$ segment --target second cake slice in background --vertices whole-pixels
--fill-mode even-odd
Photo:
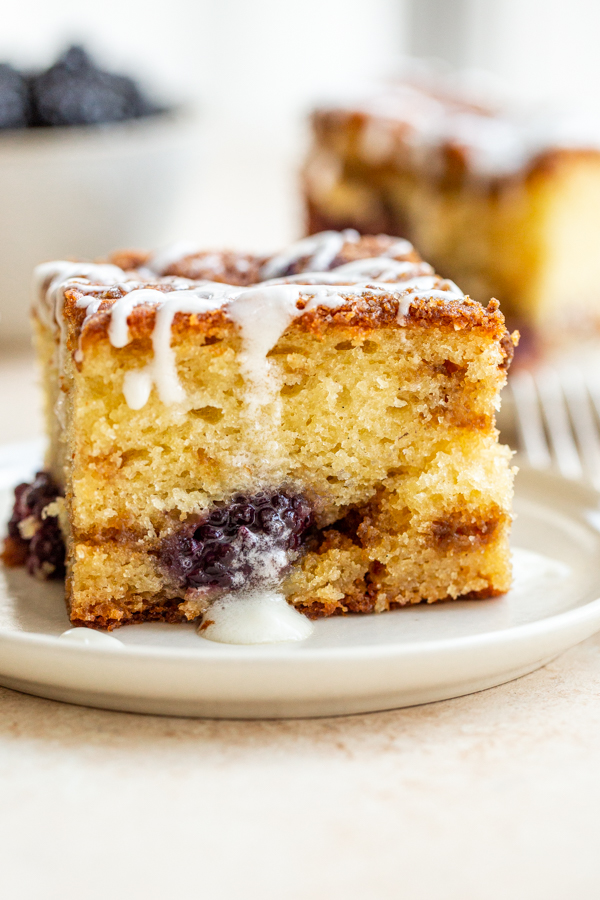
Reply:
[[[364,234],[379,230],[409,238],[424,257],[482,303],[496,296],[505,315],[541,348],[565,337],[588,335],[590,326],[600,329],[600,285],[595,266],[600,244],[600,124],[577,117],[476,102],[449,81],[430,78],[389,84],[350,101],[317,109],[312,118],[313,143],[305,168],[304,186],[309,231],[352,226]]]

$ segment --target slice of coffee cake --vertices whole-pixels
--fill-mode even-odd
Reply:
[[[25,562],[38,575],[62,574],[56,550],[59,522],[66,542],[67,600],[73,623],[107,628],[148,619],[175,621],[200,618],[216,601],[276,590],[309,616],[378,611],[415,602],[498,595],[510,588],[509,532],[512,486],[509,450],[498,444],[493,415],[514,347],[495,300],[485,309],[432,271],[405,240],[347,232],[318,234],[269,259],[223,252],[156,255],[120,253],[109,264],[49,263],[38,268],[34,320],[38,353],[44,372],[49,445],[45,471],[32,486],[20,486],[5,551],[6,562]]]
[[[457,281],[472,297],[485,303],[491,295],[498,299],[509,321],[514,321],[539,348],[600,326],[600,287],[594,261],[600,239],[600,127],[596,122],[544,110],[518,110],[504,104],[474,102],[472,95],[449,78],[416,76],[412,79],[373,88],[354,99],[319,108],[312,116],[312,145],[305,165],[304,188],[309,232],[353,226],[366,235],[378,230],[408,238],[435,267]]]

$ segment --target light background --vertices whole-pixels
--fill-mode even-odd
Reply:
[[[0,57],[26,66],[47,63],[70,40],[84,41],[103,63],[134,73],[167,97],[188,100],[202,112],[202,140],[198,155],[197,178],[190,183],[186,198],[168,232],[169,240],[184,236],[215,244],[223,242],[263,248],[283,243],[301,232],[301,212],[297,198],[297,170],[304,146],[303,116],[317,98],[334,93],[348,82],[393,72],[402,53],[444,57],[456,65],[483,68],[501,77],[519,97],[591,105],[600,116],[600,0],[406,0],[175,0],[151,4],[137,0],[106,0],[83,3],[79,0],[29,0],[5,5],[0,36]]]

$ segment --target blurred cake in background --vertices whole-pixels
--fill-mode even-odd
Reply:
[[[352,227],[363,233],[383,232],[408,238],[434,266],[458,282],[469,295],[481,301],[496,297],[509,321],[525,333],[552,338],[575,326],[583,332],[600,323],[600,281],[596,273],[600,233],[600,125],[565,116],[512,109],[471,101],[465,91],[431,80],[398,82],[376,88],[356,101],[319,108],[312,114],[312,147],[303,173],[309,232]]]

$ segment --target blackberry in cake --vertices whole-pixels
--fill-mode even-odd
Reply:
[[[473,102],[465,92],[438,78],[392,84],[375,90],[352,102],[320,108],[312,116],[312,145],[303,174],[309,233],[331,228],[353,227],[366,234],[381,230],[410,239],[427,260],[457,282],[471,297],[486,303],[490,296],[497,297],[509,322],[514,322],[528,337],[536,335],[542,347],[566,331],[584,331],[600,323],[600,287],[593,262],[600,242],[600,127],[575,116],[518,111],[505,104]]]
[[[105,628],[146,620],[206,620],[224,597],[239,599],[264,591],[279,594],[308,617],[377,612],[422,601],[491,597],[505,592],[511,584],[509,545],[512,487],[509,449],[499,445],[494,416],[514,345],[495,300],[485,309],[424,263],[406,240],[347,231],[313,235],[272,258],[221,252],[118,253],[106,264],[59,262],[39,266],[33,317],[38,355],[44,375],[49,443],[45,470],[31,486],[19,486],[4,553],[6,563],[25,564],[38,576],[61,575],[55,537],[64,534],[67,602],[72,623]]]

